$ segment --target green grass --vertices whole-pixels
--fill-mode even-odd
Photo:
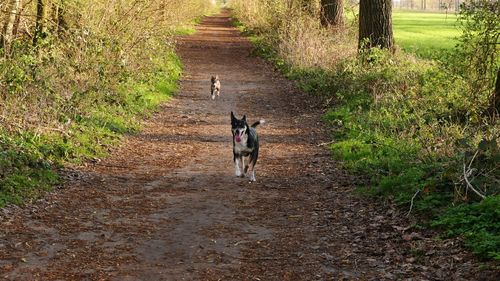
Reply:
[[[123,134],[136,132],[140,127],[140,120],[156,109],[160,103],[168,101],[177,89],[177,82],[181,74],[182,67],[180,59],[171,51],[165,53],[156,61],[154,70],[143,79],[124,82],[112,95],[105,97],[98,93],[87,93],[83,95],[74,95],[73,102],[83,113],[67,117],[74,121],[69,129],[63,134],[37,134],[29,132],[9,133],[0,130],[0,208],[8,204],[19,204],[37,199],[60,181],[53,169],[67,162],[73,162],[77,163],[87,159],[104,157],[112,146],[119,142]]]
[[[405,213],[410,211],[423,227],[439,227],[443,232],[443,237],[461,236],[473,252],[485,259],[500,260],[500,238],[499,214],[498,164],[500,160],[498,144],[495,138],[498,128],[485,113],[487,99],[491,92],[484,91],[478,94],[471,79],[457,55],[466,52],[461,46],[466,44],[476,51],[478,42],[460,35],[462,27],[454,14],[425,13],[401,11],[394,11],[393,22],[396,43],[404,50],[399,52],[375,49],[361,51],[357,57],[336,60],[335,68],[308,67],[304,68],[286,61],[290,37],[281,35],[282,25],[272,26],[277,22],[287,22],[286,18],[278,18],[268,22],[269,29],[247,29],[238,22],[237,27],[251,35],[255,53],[273,63],[275,67],[305,91],[325,98],[332,106],[323,119],[330,124],[333,142],[330,146],[333,155],[343,167],[362,178],[364,183],[358,190],[360,194],[370,196],[374,199],[395,202]],[[487,198],[483,199],[467,191],[463,179],[463,163],[469,163],[471,184],[482,191]],[[355,15],[349,12],[348,17],[353,20]],[[354,33],[357,25],[353,23]],[[465,30],[475,31],[469,27]]]
[[[185,36],[194,34],[196,32],[196,28],[195,26],[201,23],[204,17],[208,16],[212,16],[217,14],[220,13],[220,7],[216,5],[211,9],[207,11],[204,15],[198,17],[189,23],[175,27],[172,31],[172,33],[178,36]]]
[[[435,58],[444,50],[449,50],[453,48],[457,42],[455,38],[461,34],[457,20],[457,16],[452,13],[447,15],[442,13],[412,12],[407,11],[393,11],[393,27],[396,44],[400,46],[404,51],[414,53],[421,57],[430,58]]]
[[[500,260],[500,250],[498,247],[500,244],[500,213],[500,196],[486,198],[482,202],[465,205],[459,205],[450,209],[431,224],[437,227],[441,227],[445,230],[442,236],[447,237],[463,236],[467,239],[466,244],[472,248],[473,252],[486,258]]]
[[[485,259],[499,259],[500,255],[497,249],[500,244],[498,223],[490,223],[497,221],[499,197],[494,191],[488,194],[488,200],[470,205],[460,201],[453,202],[456,179],[460,178],[464,149],[455,144],[467,141],[472,149],[477,149],[473,139],[481,136],[469,127],[462,125],[460,116],[476,103],[462,94],[464,81],[458,78],[451,80],[449,71],[427,60],[415,59],[411,54],[399,53],[395,55],[385,51],[373,50],[366,54],[372,63],[362,63],[366,60],[351,59],[340,63],[335,71],[330,72],[319,69],[300,69],[286,63],[263,37],[253,36],[252,41],[255,46],[255,53],[270,61],[287,77],[295,81],[303,90],[314,94],[330,96],[335,92],[336,105],[323,117],[332,127],[332,137],[335,141],[330,147],[335,158],[341,160],[343,167],[365,178],[365,185],[359,189],[359,193],[385,200],[389,198],[403,209],[408,211],[411,201],[413,214],[420,214],[427,224],[442,228],[446,237],[462,235],[473,252]],[[481,165],[474,168],[492,170],[495,162],[493,152],[497,142],[491,142],[491,149],[480,145]],[[439,140],[448,140],[447,149],[454,153],[445,156],[427,147],[439,147],[443,145]],[[473,184],[485,186],[478,177]]]
[[[184,36],[193,34],[197,31],[196,30],[193,26],[189,25],[190,26],[182,26],[178,27],[174,30],[174,34],[179,35],[184,35]],[[194,22],[195,24],[199,22]]]

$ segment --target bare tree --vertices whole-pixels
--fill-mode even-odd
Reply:
[[[344,0],[321,0],[321,22],[323,26],[339,26],[344,24]]]
[[[19,30],[20,20],[21,22],[21,16],[26,8],[30,2],[29,0],[27,4],[25,1],[23,5],[21,0],[19,0],[20,4],[19,8],[16,15],[15,19],[12,33],[12,35],[14,39],[17,35]]]
[[[316,11],[315,6],[315,1],[313,0],[300,0],[298,1],[299,5],[300,9],[301,9],[305,12],[311,15],[314,15]]]
[[[67,24],[65,18],[65,2],[64,0],[60,0],[59,3],[54,3],[52,7],[52,20],[55,24],[54,30],[59,34],[63,31],[67,29]]]
[[[494,115],[495,114],[500,114],[500,69],[498,69],[496,78],[495,87],[491,100],[490,107],[490,111],[492,111]]]
[[[377,47],[389,49],[393,49],[394,43],[392,24],[392,0],[360,0],[359,25],[359,43],[358,48],[366,48]]]
[[[3,29],[2,38],[2,45],[4,49],[6,54],[10,53],[10,46],[13,36],[13,30],[16,17],[16,14],[17,16],[20,5],[20,0],[11,0],[10,3],[10,7],[7,9],[8,13]]]
[[[426,0],[422,0],[421,3],[421,8],[422,10],[426,10],[426,6],[427,6]]]
[[[36,16],[35,31],[33,37],[33,45],[36,46],[38,42],[38,39],[44,35],[45,31],[45,25],[44,21],[45,21],[46,8],[47,4],[46,1],[48,0],[37,0],[36,7]]]

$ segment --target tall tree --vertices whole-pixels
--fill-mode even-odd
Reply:
[[[421,9],[423,10],[426,10],[426,0],[422,0],[421,3],[422,1],[421,5]]]
[[[46,6],[46,1],[48,0],[37,0],[36,9],[36,17],[35,30],[33,38],[33,46],[37,45],[38,41],[38,39],[44,35],[45,31],[45,25],[44,20],[45,22]]]
[[[16,14],[17,16],[20,5],[20,0],[13,0],[11,1],[10,2],[10,7],[7,8],[8,14],[3,28],[2,37],[2,45],[7,55],[10,51],[10,44],[12,40],[13,34],[13,30],[16,17]]]
[[[67,29],[67,25],[65,17],[65,2],[64,0],[60,0],[59,3],[54,3],[52,7],[53,11],[52,12],[52,22],[55,23],[54,31],[58,34]]]
[[[344,24],[344,0],[321,0],[321,24],[326,27],[329,26],[339,26]]]
[[[500,114],[500,69],[497,70],[497,71],[495,87],[492,97],[490,105],[490,110],[494,112],[494,114]]]
[[[19,10],[18,10],[15,18],[14,25],[12,33],[13,34],[13,38],[15,38],[18,33],[21,19],[21,15],[23,14],[24,10],[29,3],[29,1],[23,5],[21,0],[19,0]]]
[[[359,41],[358,48],[365,48],[378,47],[382,48],[393,49],[394,43],[392,24],[392,0],[360,0],[359,23]]]

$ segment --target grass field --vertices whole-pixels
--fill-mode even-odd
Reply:
[[[451,49],[458,42],[454,39],[460,35],[459,27],[456,15],[452,13],[448,14],[406,11],[393,11],[393,25],[395,41],[404,51],[415,53],[421,57],[432,58],[438,56],[441,51],[445,49]]]

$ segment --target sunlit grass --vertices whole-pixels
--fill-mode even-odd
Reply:
[[[423,57],[435,57],[444,50],[452,49],[457,43],[456,39],[460,34],[459,25],[456,15],[452,13],[447,15],[442,13],[414,12],[403,11],[393,11],[393,25],[395,41],[404,51],[411,52]]]

